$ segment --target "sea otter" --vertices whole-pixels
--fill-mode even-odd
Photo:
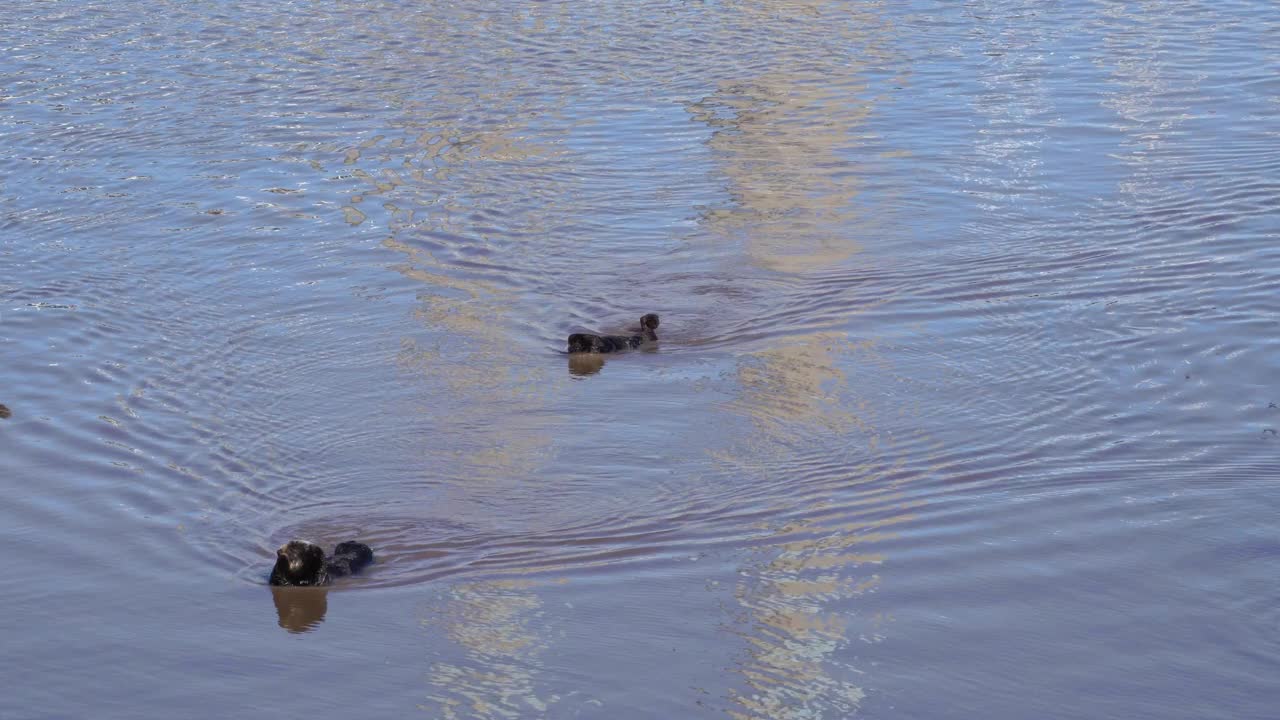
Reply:
[[[269,584],[277,586],[314,586],[327,585],[336,577],[354,574],[373,562],[373,553],[367,545],[353,541],[338,543],[331,557],[326,558],[321,547],[303,540],[292,540],[277,550],[277,560],[270,575]]]
[[[652,313],[641,316],[639,334],[628,336],[598,335],[583,333],[577,333],[569,335],[567,343],[567,349],[569,353],[591,352],[596,353],[610,353],[636,349],[648,342],[653,342],[658,339],[655,331],[659,324],[659,315]]]

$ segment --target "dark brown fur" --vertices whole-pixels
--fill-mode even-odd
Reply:
[[[270,575],[269,584],[277,586],[317,586],[330,584],[333,578],[354,574],[373,562],[373,554],[368,546],[352,540],[338,544],[332,557],[326,558],[321,547],[307,541],[292,540],[277,550],[277,560]]]

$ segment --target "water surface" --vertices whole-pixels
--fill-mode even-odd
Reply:
[[[1280,699],[1280,540],[1276,540],[1280,437],[1280,19],[1271,3],[740,2],[342,3],[26,3],[0,9],[0,403],[0,541],[10,551],[0,627],[4,718],[122,717],[763,718],[1271,718]],[[380,559],[367,575],[321,592],[265,587],[274,547],[293,537],[368,541]],[[584,362],[560,352],[570,331],[620,332],[650,310],[663,316],[656,350]]]

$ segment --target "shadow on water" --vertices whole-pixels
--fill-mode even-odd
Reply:
[[[321,587],[270,587],[280,627],[292,633],[304,633],[313,630],[324,621],[327,610],[327,595],[330,589]]]

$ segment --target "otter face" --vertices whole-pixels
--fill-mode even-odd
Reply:
[[[655,330],[659,325],[659,316],[653,312],[642,316],[640,323],[642,328],[648,330]]]
[[[568,353],[597,352],[600,350],[600,337],[583,333],[576,333],[569,336],[568,341]]]
[[[277,560],[271,574],[270,583],[274,585],[320,585],[327,581],[324,552],[319,546],[305,541],[294,540],[287,543],[277,551]]]

